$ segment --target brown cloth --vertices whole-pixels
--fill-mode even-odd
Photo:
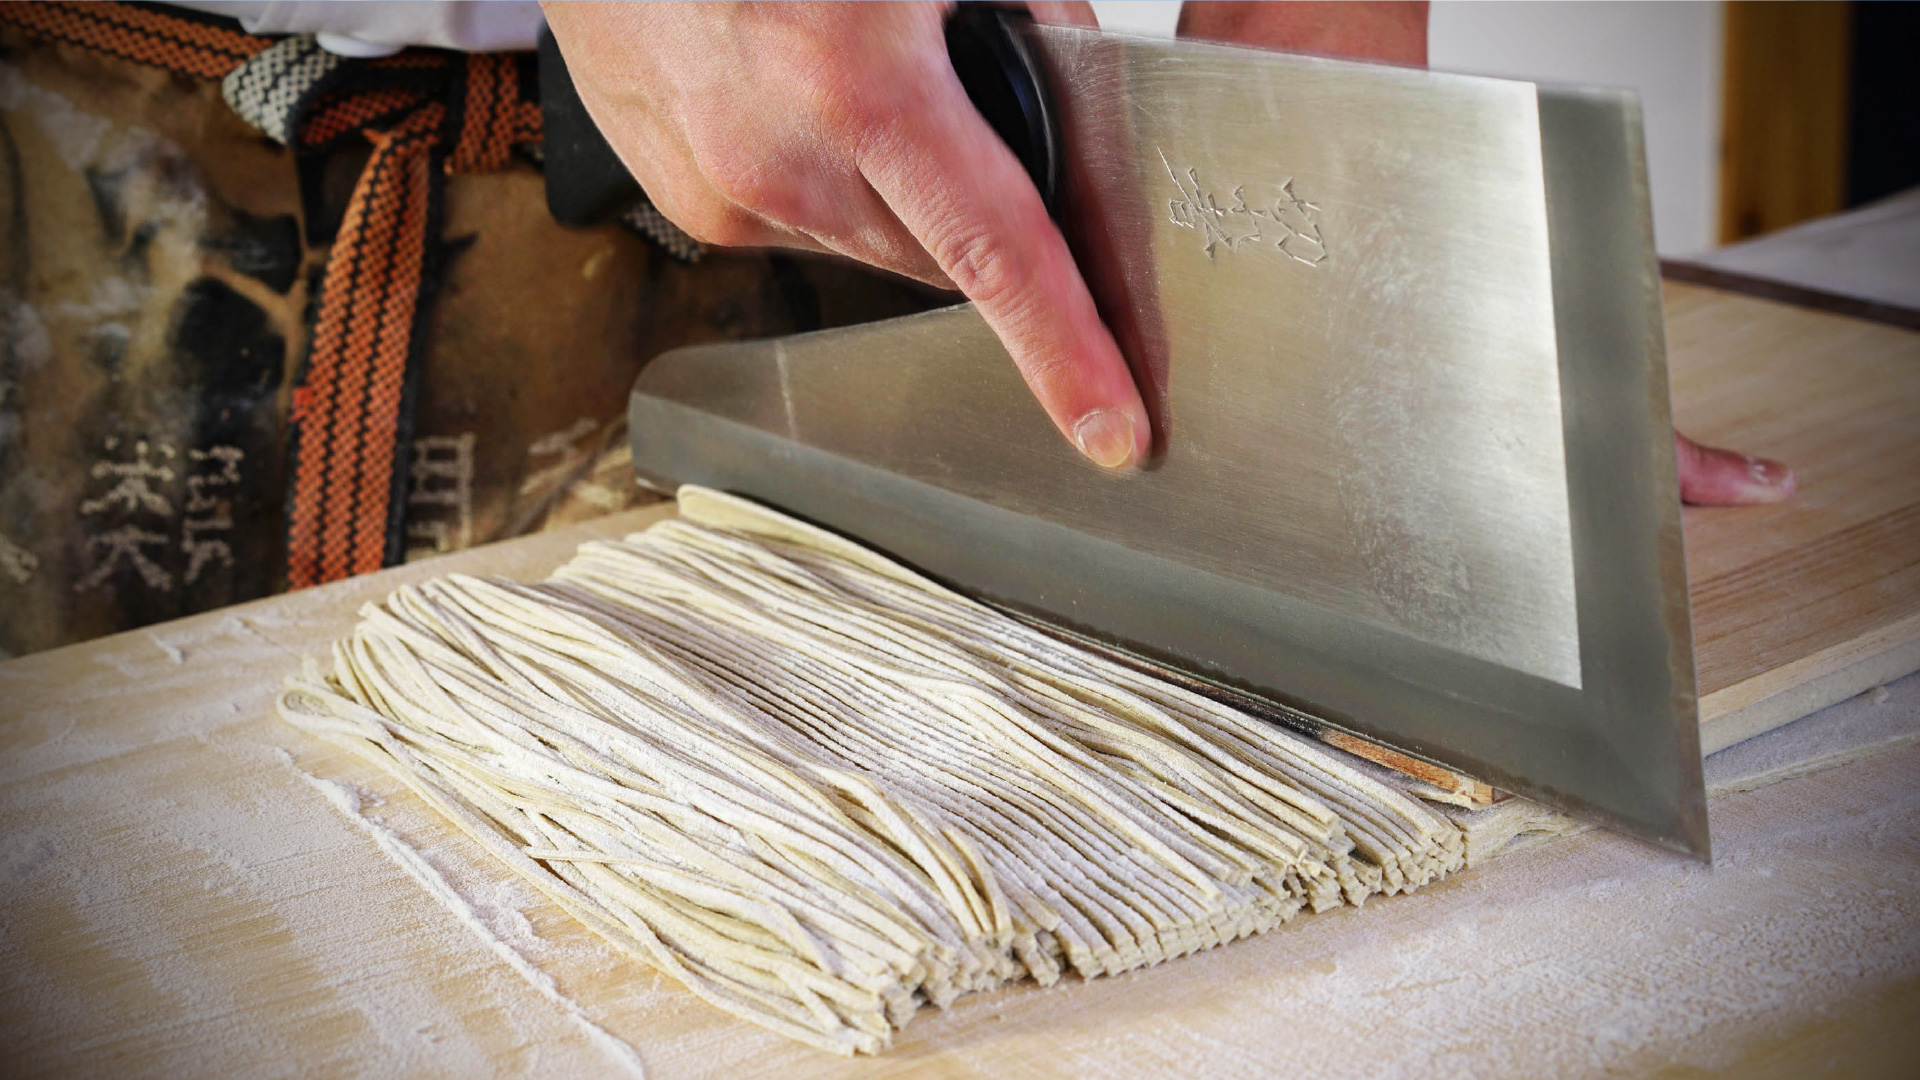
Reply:
[[[286,588],[292,394],[309,360],[332,238],[371,152],[367,140],[345,137],[325,154],[301,153],[265,138],[223,102],[219,81],[10,28],[0,29],[0,655],[18,655],[266,595]],[[547,216],[538,166],[517,156],[481,173],[448,170],[431,241],[438,245],[437,287],[419,314],[409,443],[393,466],[405,504],[396,518],[406,558],[448,551],[622,508],[642,498],[624,461],[626,392],[644,360],[681,344],[782,334],[906,314],[947,301],[945,296],[839,261],[766,253],[714,253],[690,265],[621,226],[570,231]]]

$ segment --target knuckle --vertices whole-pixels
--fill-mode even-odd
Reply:
[[[1026,381],[1040,393],[1043,401],[1047,400],[1047,395],[1057,389],[1066,387],[1074,381],[1078,368],[1069,354],[1063,351],[1050,349],[1029,349],[1016,356],[1016,364]]]
[[[891,87],[860,63],[860,58],[849,43],[822,43],[796,63],[789,74],[790,92],[802,111],[816,123],[821,131],[842,137],[871,128],[896,109],[897,88]]]
[[[817,90],[813,105],[823,131],[830,132],[838,144],[856,152],[865,144],[889,132],[902,118],[903,106],[889,97],[868,92],[841,79],[833,79],[828,85]]]
[[[1017,293],[1023,274],[1002,243],[986,228],[978,224],[962,224],[949,229],[934,239],[928,249],[959,290],[975,301],[991,306]]]
[[[837,127],[859,115],[865,109],[866,97],[857,90],[852,79],[836,70],[834,65],[824,61],[807,67],[794,75],[794,90],[797,100],[807,114],[817,118],[828,128]]]

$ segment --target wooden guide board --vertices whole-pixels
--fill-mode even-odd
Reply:
[[[1711,1007],[1671,1042],[1609,1048],[1611,1065],[1641,1072],[1715,1042],[1792,1035],[1835,1015],[1901,1017],[1915,996],[1888,998],[1856,973],[1829,987],[1818,978],[1911,939],[1904,867],[1920,866],[1920,831],[1866,820],[1858,807],[1899,804],[1915,755],[1851,766],[1789,798],[1762,791],[1714,804],[1717,865],[1713,870],[1597,833],[1466,873],[1427,892],[1300,920],[1276,933],[1118,979],[1002,991],[917,1020],[891,1055],[846,1063],[744,1025],[608,948],[557,908],[487,865],[476,848],[388,776],[279,722],[271,705],[283,677],[352,628],[357,608],[400,584],[454,571],[536,579],[586,539],[630,532],[672,511],[660,506],[0,664],[0,1048],[6,1074],[619,1074],[596,1030],[637,1047],[652,1075],[1116,1075],[1269,1070],[1282,1059],[1397,1064],[1418,1075],[1423,1054],[1444,1052],[1474,1075],[1562,1073],[1603,1061],[1560,1015],[1530,1021],[1527,1002],[1617,1003],[1620,965],[1633,964],[1636,1017],[1683,1016],[1696,990]],[[1802,495],[1785,507],[1686,514],[1706,743],[1717,745],[1915,667],[1919,495],[1920,335],[1696,288],[1668,286],[1669,331],[1679,423],[1696,437],[1783,458],[1802,470]],[[1787,1018],[1738,1009],[1742,994],[1714,982],[1721,972],[1759,973],[1746,987],[1807,986],[1818,1007],[1789,1004]],[[439,906],[380,846],[405,843],[466,900],[469,920]],[[1843,872],[1869,900],[1826,911]],[[1878,854],[1865,865],[1845,861],[1871,828]],[[1853,914],[1863,902],[1890,908],[1886,925]],[[551,982],[551,995],[512,966],[511,955]],[[1561,938],[1530,946],[1520,923]],[[1647,903],[1651,922],[1619,921]]]
[[[1704,443],[1729,446],[1788,462],[1797,470],[1799,488],[1790,502],[1764,508],[1686,508],[1684,522],[1704,751],[1712,752],[1920,668],[1920,333],[1672,282],[1666,285],[1667,336],[1676,426]]]

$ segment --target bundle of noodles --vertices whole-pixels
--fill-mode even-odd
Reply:
[[[396,591],[334,649],[332,670],[292,681],[279,706],[286,720],[369,753],[519,873],[620,948],[668,972],[715,1006],[837,1053],[879,1051],[918,1008],[1017,979],[1117,973],[1263,931],[1295,914],[1417,887],[1461,865],[1458,829],[1327,748],[1050,637],[836,538],[725,495],[686,489],[681,515],[619,542],[589,544],[548,580],[534,586],[456,576]]]

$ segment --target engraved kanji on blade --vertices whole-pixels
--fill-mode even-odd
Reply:
[[[1209,260],[1216,258],[1220,248],[1235,253],[1243,248],[1263,246],[1307,267],[1317,266],[1329,257],[1319,219],[1321,207],[1295,193],[1295,178],[1289,177],[1249,201],[1247,185],[1235,185],[1224,207],[1219,197],[1201,181],[1197,168],[1176,169],[1163,149],[1156,151],[1178,194],[1168,202],[1169,218],[1174,225],[1201,233]]]

